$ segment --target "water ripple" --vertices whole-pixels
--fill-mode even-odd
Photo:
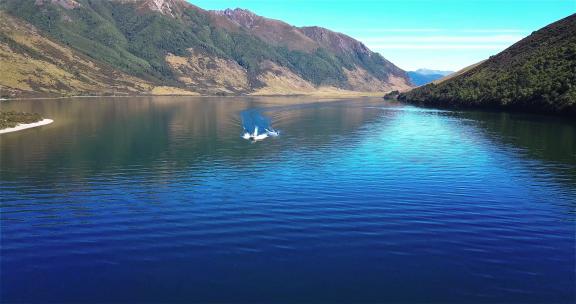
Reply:
[[[56,101],[30,101],[8,106],[25,110],[42,104],[57,121],[47,129],[2,137],[0,182],[2,282],[2,300],[33,302],[77,302],[80,296],[89,294],[94,302],[126,301],[223,302],[258,302],[263,299],[282,298],[289,302],[383,302],[573,302],[575,254],[576,143],[563,140],[576,132],[574,124],[553,122],[549,130],[536,119],[487,113],[441,111],[363,100],[297,105],[278,105],[275,99],[203,100],[157,100],[153,109],[142,105],[141,100],[109,101],[61,105]],[[261,111],[284,133],[279,138],[249,145],[240,138],[242,112]],[[535,132],[546,135],[546,142],[532,138]],[[58,119],[59,115],[69,117],[71,110],[76,118]],[[124,114],[110,119],[110,111]]]

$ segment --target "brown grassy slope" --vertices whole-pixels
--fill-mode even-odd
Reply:
[[[122,73],[106,65],[96,62],[85,56],[71,49],[44,37],[30,24],[4,13],[0,11],[0,86],[2,90],[1,95],[6,97],[25,96],[56,96],[79,95],[124,94],[133,94],[150,91],[152,87],[148,82]]]
[[[186,57],[169,54],[165,58],[180,83],[182,83],[187,87],[192,88],[201,93],[207,95],[229,95],[233,94],[238,95],[246,93],[250,91],[250,84],[248,78],[247,71],[237,63],[232,60],[221,58],[217,56],[209,56],[190,48]]]

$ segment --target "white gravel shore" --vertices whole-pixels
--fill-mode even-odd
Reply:
[[[38,122],[27,124],[20,124],[15,127],[11,128],[2,129],[0,130],[0,134],[14,132],[22,130],[41,126],[46,125],[53,123],[53,120],[49,119],[44,119]]]

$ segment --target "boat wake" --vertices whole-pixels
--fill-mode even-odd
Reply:
[[[279,131],[276,130],[271,126],[270,119],[265,116],[258,110],[250,109],[251,110],[246,110],[241,113],[242,124],[243,130],[242,138],[249,140],[254,142],[263,140],[269,137],[275,137],[279,136]]]

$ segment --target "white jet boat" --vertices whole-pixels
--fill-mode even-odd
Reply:
[[[258,127],[255,127],[254,133],[251,134],[247,132],[244,133],[243,138],[248,140],[257,141],[262,140],[268,137],[268,133],[259,134],[258,131],[259,131]]]

